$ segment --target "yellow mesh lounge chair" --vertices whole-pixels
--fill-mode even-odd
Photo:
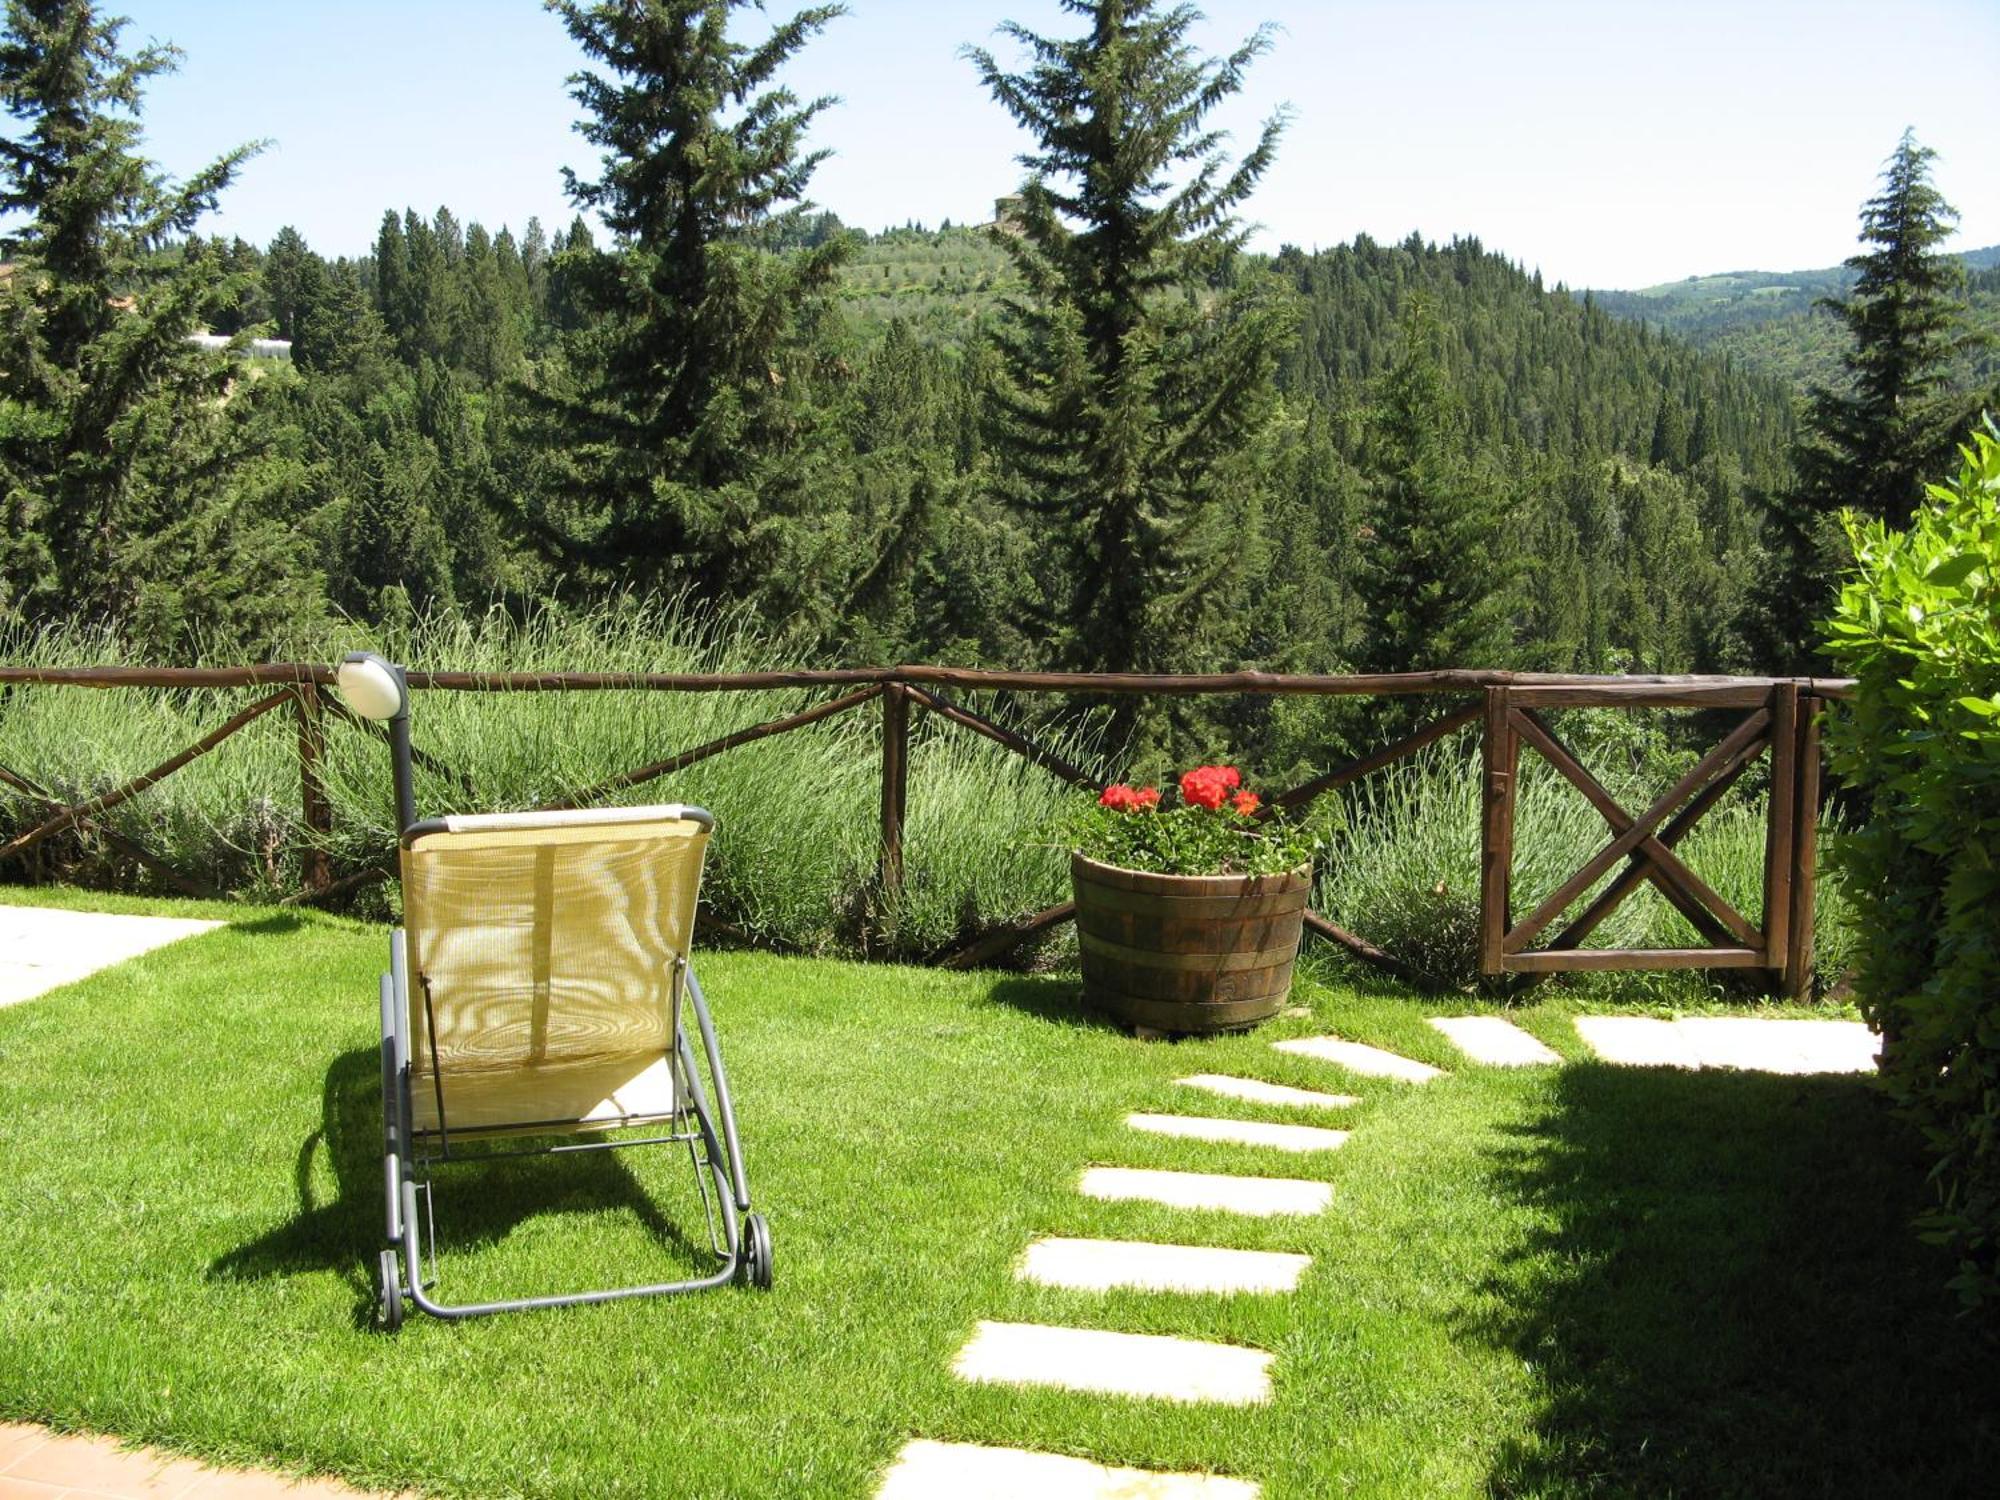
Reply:
[[[406,718],[388,717],[396,754],[405,922],[392,936],[390,971],[380,980],[388,1245],[379,1258],[379,1312],[385,1327],[399,1327],[407,1304],[443,1318],[702,1290],[739,1280],[767,1289],[771,1283],[771,1239],[762,1217],[752,1212],[725,1070],[690,951],[698,887],[714,818],[702,809],[682,805],[411,819]],[[453,1305],[432,1298],[422,1267],[436,1258],[431,1165],[443,1160],[642,1146],[686,1147],[706,1211],[712,1184],[723,1233],[708,1225],[717,1265],[708,1276],[647,1285]],[[691,1014],[700,1040],[701,1067],[684,1023]],[[602,1134],[642,1126],[639,1137]]]

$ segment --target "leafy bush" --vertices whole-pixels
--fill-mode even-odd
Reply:
[[[1994,915],[2000,896],[2000,437],[1990,422],[1976,435],[1953,484],[1935,488],[1906,533],[1850,518],[1847,528],[1857,564],[1829,624],[1829,651],[1857,680],[1856,696],[1830,721],[1827,738],[1835,771],[1866,804],[1866,822],[1836,845],[1860,927],[1858,986],[1862,1008],[1884,1033],[1883,1077],[1893,1095],[1923,1131],[1934,1154],[1938,1203],[1923,1227],[1960,1256],[1959,1289],[1970,1302],[2000,1299],[2000,920]]]

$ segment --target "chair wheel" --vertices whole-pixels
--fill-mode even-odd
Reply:
[[[743,1247],[742,1278],[746,1284],[761,1290],[769,1290],[773,1283],[773,1257],[771,1235],[764,1217],[754,1213],[746,1217],[743,1227]]]
[[[380,1253],[378,1269],[378,1321],[384,1330],[393,1332],[399,1329],[404,1320],[404,1306],[400,1278],[399,1256],[394,1249],[385,1249]]]

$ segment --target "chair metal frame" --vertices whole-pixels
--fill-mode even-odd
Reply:
[[[379,1320],[390,1329],[400,1326],[407,1305],[448,1321],[507,1312],[704,1291],[738,1281],[766,1289],[772,1284],[769,1227],[753,1210],[728,1080],[706,999],[687,953],[676,955],[671,982],[671,1033],[667,1054],[673,1070],[673,1111],[665,1134],[536,1145],[520,1150],[455,1151],[448,1119],[440,1107],[435,1131],[417,1126],[413,1095],[411,988],[406,930],[399,925],[392,933],[389,970],[380,977],[386,1243],[377,1268]],[[582,1151],[623,1149],[650,1145],[686,1146],[708,1222],[710,1246],[720,1262],[710,1274],[680,1280],[560,1294],[451,1303],[431,1295],[437,1260],[433,1164]],[[659,1115],[578,1121],[548,1120],[546,1134],[580,1131],[594,1136],[663,1120]],[[406,823],[400,848],[407,853],[417,839],[452,831],[452,820],[430,819]],[[536,1121],[501,1128],[483,1127],[465,1133],[475,1140],[499,1134],[534,1137]],[[699,1033],[708,1089],[681,1017],[691,1010]],[[707,830],[714,827],[714,817],[699,807],[670,809]],[[587,814],[551,817],[551,826],[597,820]],[[720,1217],[722,1234],[718,1245],[715,1219]],[[423,1273],[427,1257],[434,1276]]]

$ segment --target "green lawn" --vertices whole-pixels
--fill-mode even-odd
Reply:
[[[1946,1271],[1906,1230],[1922,1196],[1921,1165],[1863,1082],[1621,1070],[1586,1063],[1521,1073],[1463,1067],[1408,997],[1308,981],[1312,1015],[1221,1042],[1150,1044],[1072,1018],[1072,982],[716,953],[701,963],[737,1091],[753,1188],[774,1227],[777,1288],[373,1332],[369,1272],[381,1222],[375,984],[383,930],[314,915],[227,907],[237,925],[0,1013],[0,1416],[99,1430],[209,1456],[462,1495],[864,1496],[908,1436],[1012,1443],[1149,1467],[1214,1469],[1259,1479],[1272,1500],[1351,1495],[1940,1495],[1978,1492],[2000,1452],[1989,1387],[1995,1352],[1938,1291]],[[453,1295],[654,1278],[690,1262],[680,1231],[700,1227],[683,1169],[623,1153],[534,1162],[441,1189]],[[959,1384],[948,1365],[977,1319],[992,1317],[1190,1335],[1276,1350],[1276,1399],[1267,1409],[1219,1410]],[[1297,1296],[1232,1299],[1061,1293],[1014,1283],[1013,1262],[1043,1232],[1307,1250],[1316,1260]],[[1130,1109],[1204,1110],[1173,1078],[1204,1069],[1361,1093],[1350,1146],[1319,1160],[1137,1136],[1120,1123]],[[1090,1162],[1331,1177],[1335,1206],[1311,1221],[1254,1221],[1081,1199],[1073,1183]],[[1268,1039],[1330,1027],[1455,1069],[1424,1088],[1367,1080],[1269,1050]],[[1524,1023],[1579,1060],[1561,1001],[1527,1010]],[[1276,1119],[1309,1117],[1212,1100],[1215,1112]]]

